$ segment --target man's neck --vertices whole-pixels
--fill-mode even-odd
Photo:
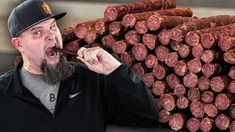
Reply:
[[[43,74],[43,73],[40,68],[33,68],[33,66],[28,65],[24,63],[23,68],[27,71],[33,74],[39,74],[37,75]]]

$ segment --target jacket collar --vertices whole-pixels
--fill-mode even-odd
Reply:
[[[22,84],[21,80],[20,79],[20,72],[19,74],[20,69],[23,65],[23,61],[22,61],[18,63],[16,67],[13,71],[12,75],[8,83],[6,90],[6,94],[11,95],[16,95],[21,94],[24,87]]]

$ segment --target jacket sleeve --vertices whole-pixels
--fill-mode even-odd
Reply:
[[[152,96],[148,92],[148,91],[143,82],[137,75],[132,72],[130,68],[126,65],[123,64],[106,77],[106,87],[104,93],[104,97],[106,114],[106,118],[109,124],[110,123],[120,125],[136,126],[141,127],[157,127],[158,125],[158,109],[154,100]]]

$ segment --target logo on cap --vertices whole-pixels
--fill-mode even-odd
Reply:
[[[43,9],[46,14],[51,14],[52,13],[49,7],[46,3],[42,2],[44,3],[41,5]]]

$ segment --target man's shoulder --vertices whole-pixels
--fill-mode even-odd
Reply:
[[[0,75],[0,81],[4,79],[8,78],[12,75],[13,71],[14,70],[10,70]]]
[[[13,72],[13,70],[11,70],[7,72],[0,75],[0,90],[5,89],[7,87],[8,83],[12,76]]]

